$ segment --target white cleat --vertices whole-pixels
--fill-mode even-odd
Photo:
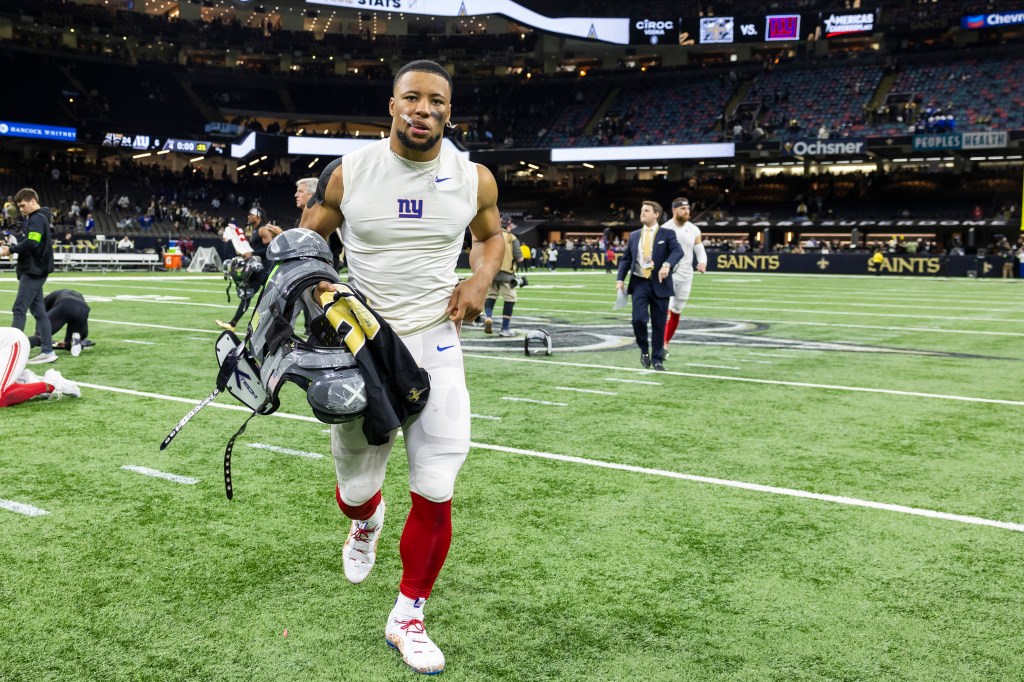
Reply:
[[[41,353],[27,360],[25,364],[42,364],[55,362],[58,358],[55,352],[52,351],[48,353]]]
[[[418,673],[432,675],[442,673],[445,667],[444,655],[427,634],[422,618],[415,615],[403,615],[396,613],[397,609],[392,611],[387,624],[385,634],[388,645],[398,650],[401,654],[405,663]]]
[[[378,510],[373,514],[380,519],[372,527],[373,518],[367,521],[352,521],[351,529],[343,548],[343,566],[346,579],[355,584],[359,584],[368,576],[375,562],[376,548],[382,529],[385,509],[383,500],[381,500]]]
[[[15,383],[21,384],[42,382],[44,380],[32,371],[26,368],[22,372]]]
[[[54,388],[50,394],[49,399],[54,400],[67,396],[78,398],[81,397],[81,391],[78,385],[66,379],[56,369],[50,369],[44,374],[43,381]]]

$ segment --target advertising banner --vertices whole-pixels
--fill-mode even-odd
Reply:
[[[828,156],[864,154],[866,146],[866,141],[862,139],[846,138],[837,140],[800,140],[783,143],[783,151],[787,154],[797,157],[812,156]]]
[[[708,251],[708,272],[869,275],[888,275],[938,277],[967,277],[992,278],[1001,276],[1003,259],[991,256],[980,258],[974,256],[912,255],[887,254],[880,265],[871,264],[871,254],[866,252],[850,254],[771,254]],[[607,256],[602,250],[587,248],[572,254],[563,250],[558,253],[556,268],[605,269]],[[461,267],[468,267],[468,258],[464,257]]]
[[[655,45],[664,44],[675,44],[678,39],[678,18],[663,16],[638,16],[630,19],[630,44],[638,45],[645,44]]]
[[[552,18],[544,16],[511,0],[306,0],[307,3],[364,11],[396,12],[400,13],[444,17],[456,17],[500,15],[526,25],[550,32],[587,39],[620,44],[627,44],[630,38],[630,20],[626,18],[588,17],[572,17]]]
[[[913,149],[922,151],[935,150],[955,150],[962,149],[963,141],[962,137],[960,133],[940,133],[935,134],[913,135]]]
[[[918,135],[913,135],[913,149],[922,151],[937,150],[959,150],[1005,148],[1009,143],[1009,135],[1007,131],[975,131],[971,132],[942,133]]]
[[[0,137],[14,137],[57,140],[73,142],[77,140],[77,129],[69,128],[33,123],[26,123],[6,121],[0,121]]]
[[[970,149],[1003,148],[1008,147],[1009,136],[1007,131],[985,131],[981,132],[965,132],[961,133],[962,139],[962,149]]]
[[[1024,11],[1014,11],[1010,12],[999,12],[987,14],[981,14],[964,16],[961,20],[961,28],[965,30],[975,30],[979,29],[1024,24]]]
[[[822,12],[821,17],[821,35],[825,38],[833,38],[849,36],[866,35],[874,33],[877,23],[877,12]]]

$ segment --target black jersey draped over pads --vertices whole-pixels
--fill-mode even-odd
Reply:
[[[365,384],[367,403],[362,430],[370,445],[381,445],[388,442],[391,431],[399,427],[409,417],[422,411],[426,405],[429,392],[430,378],[428,372],[419,366],[401,339],[379,315],[371,309],[362,295],[349,285],[340,283],[336,292],[326,294],[321,297],[327,321],[352,353],[361,371]]]

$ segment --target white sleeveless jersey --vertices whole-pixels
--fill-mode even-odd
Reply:
[[[701,234],[700,228],[688,220],[681,228],[676,225],[674,219],[669,219],[662,227],[673,229],[682,248],[684,253],[683,257],[673,272],[686,273],[692,274],[693,270],[694,244],[696,240]]]
[[[458,279],[454,271],[463,245],[465,230],[477,213],[478,178],[476,164],[443,146],[435,174],[433,161],[420,168],[410,167],[391,151],[388,137],[345,156],[342,166],[344,195],[340,208],[343,215],[342,236],[350,280],[366,298],[371,307],[387,321],[399,335],[415,334],[431,328],[445,321],[447,304]]]
[[[253,250],[248,241],[243,230],[234,223],[230,223],[224,227],[222,235],[222,240],[231,242],[237,255],[243,255],[246,253],[251,253]]]

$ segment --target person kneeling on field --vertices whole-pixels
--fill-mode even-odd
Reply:
[[[58,289],[44,297],[44,304],[51,323],[52,333],[55,335],[67,325],[64,340],[53,344],[54,349],[70,350],[72,356],[77,357],[81,354],[82,348],[93,345],[92,341],[88,339],[88,320],[90,308],[80,292],[69,289]],[[41,342],[39,335],[34,335],[28,338],[32,348],[39,346]]]

